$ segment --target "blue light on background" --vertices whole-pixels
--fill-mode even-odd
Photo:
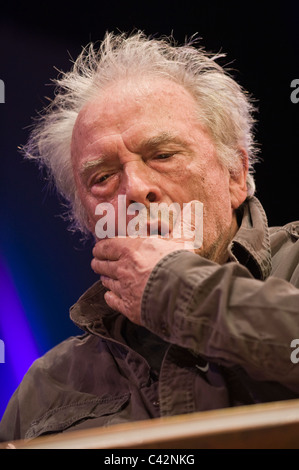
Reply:
[[[0,364],[1,390],[0,417],[3,414],[6,403],[15,389],[34,360],[40,355],[30,326],[27,319],[21,299],[20,299],[10,271],[4,260],[3,255],[0,254],[0,339],[4,342],[5,362]]]

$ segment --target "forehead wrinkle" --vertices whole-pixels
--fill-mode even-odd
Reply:
[[[178,136],[174,134],[169,131],[165,131],[161,133],[145,139],[141,142],[141,146],[154,147],[165,143],[174,142],[181,142],[181,140]]]
[[[171,131],[164,131],[156,135],[151,136],[147,138],[142,139],[137,147],[141,150],[139,151],[154,149],[160,146],[169,144],[173,144],[182,145],[186,146],[187,143],[185,139],[181,138],[178,133],[174,133]]]

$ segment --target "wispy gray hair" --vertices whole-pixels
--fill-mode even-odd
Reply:
[[[146,36],[143,32],[139,31],[130,35],[107,33],[99,46],[92,43],[83,49],[69,72],[60,74],[54,82],[56,86],[54,98],[37,118],[27,144],[22,148],[25,157],[37,160],[41,168],[46,168],[48,179],[52,181],[67,206],[67,217],[72,229],[87,233],[87,221],[85,211],[77,194],[71,162],[71,143],[73,127],[79,112],[86,103],[100,94],[103,89],[114,82],[127,77],[137,78],[142,76],[167,78],[185,87],[195,99],[198,104],[199,118],[208,128],[217,150],[221,162],[233,172],[238,167],[241,157],[240,148],[244,147],[249,157],[249,172],[247,180],[248,195],[254,195],[255,185],[253,176],[255,163],[257,159],[257,146],[254,140],[254,109],[253,101],[246,91],[233,79],[228,71],[216,61],[225,54],[212,55],[206,52],[202,47],[198,47],[192,39],[183,45],[177,45],[172,37],[155,38]]]

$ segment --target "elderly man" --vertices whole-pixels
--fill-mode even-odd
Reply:
[[[9,403],[0,427],[1,440],[33,438],[44,434],[253,403],[299,397],[299,364],[291,360],[291,342],[299,336],[298,318],[299,314],[299,222],[269,229],[263,208],[254,195],[253,165],[257,156],[252,131],[254,110],[245,91],[216,63],[217,58],[192,45],[177,46],[169,40],[148,39],[139,31],[131,36],[107,34],[99,50],[92,45],[77,59],[72,70],[57,81],[58,88],[52,105],[45,111],[24,150],[27,157],[36,159],[48,169],[59,191],[69,203],[72,226],[95,237],[92,266],[101,279],[87,291],[71,309],[71,318],[85,333],[81,336],[67,339],[33,364]],[[181,208],[192,201],[199,201],[202,206],[203,241],[200,246],[186,245],[186,236],[174,237],[175,219],[169,215],[169,234],[164,237],[162,216],[158,214],[158,229],[152,237],[149,213],[153,204],[176,205]],[[135,215],[126,209],[137,203],[146,209],[146,236],[129,236],[127,228]],[[107,225],[112,223],[115,236],[109,238]],[[104,218],[106,222],[97,233],[96,226]]]

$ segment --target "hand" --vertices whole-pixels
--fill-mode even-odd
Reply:
[[[153,237],[143,238],[127,238],[117,238],[105,239],[97,242],[93,250],[93,259],[91,263],[91,267],[96,273],[100,274],[102,283],[108,290],[105,294],[105,299],[108,305],[113,309],[121,313],[135,323],[141,325],[141,304],[143,292],[149,277],[155,265],[166,255],[177,250],[186,249],[183,240],[157,238]]]

